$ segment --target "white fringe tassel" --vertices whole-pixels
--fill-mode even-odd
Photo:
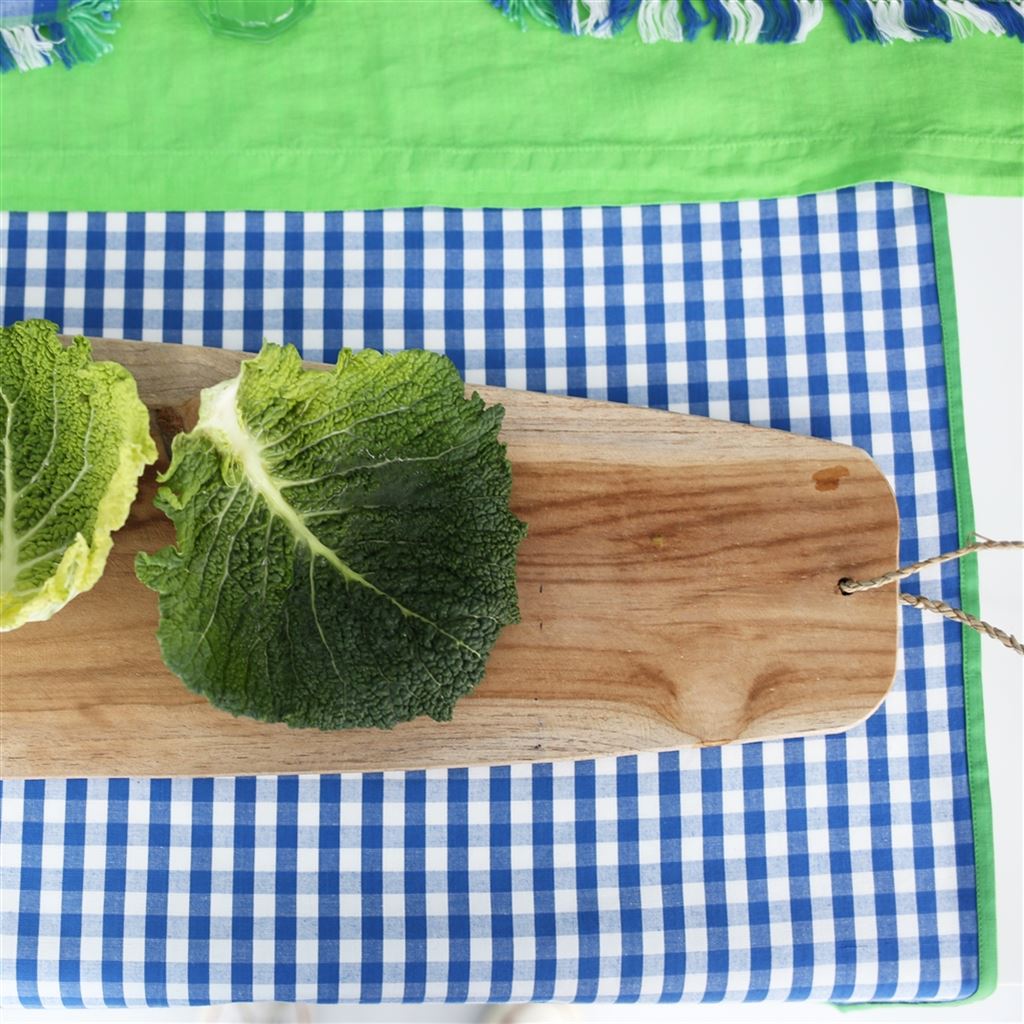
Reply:
[[[54,43],[40,35],[32,24],[0,29],[0,34],[16,65],[20,71],[27,71],[48,66],[53,60],[51,53]]]
[[[683,27],[678,15],[679,10],[677,0],[642,0],[637,13],[637,26],[642,42],[652,43],[662,40],[681,43],[684,39]]]
[[[875,25],[882,42],[890,42],[898,39],[910,42],[918,41],[921,37],[908,26],[905,20],[902,0],[868,0],[872,13]]]
[[[973,30],[994,35],[1005,35],[1005,30],[1001,23],[990,13],[978,7],[970,0],[936,0],[936,5],[946,13],[949,19],[952,33],[955,38],[964,38],[971,34]]]
[[[728,38],[730,42],[745,43],[756,43],[764,21],[764,13],[758,4],[752,0],[723,0],[723,4],[730,17],[730,30]]]
[[[796,0],[800,11],[800,24],[798,32],[793,43],[801,43],[805,42],[809,34],[822,21],[824,10],[824,0]]]
[[[661,41],[682,42],[685,38],[679,14],[678,0],[641,0],[636,16],[638,31],[643,42],[650,43]],[[730,17],[729,41],[739,43],[756,43],[764,22],[764,15],[760,6],[753,0],[723,0]],[[825,0],[795,0],[799,9],[800,24],[793,43],[802,43],[820,23],[824,15]]]
[[[601,38],[611,38],[613,34],[611,25],[608,19],[610,0],[575,0],[572,6],[572,33],[577,36],[586,35]]]
[[[610,0],[588,0],[589,14],[584,30],[585,34],[603,38],[612,38],[612,24],[608,20]]]

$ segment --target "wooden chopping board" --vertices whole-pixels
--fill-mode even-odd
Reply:
[[[320,732],[232,717],[189,691],[162,663],[156,641],[157,597],[134,576],[133,555],[174,542],[173,526],[152,505],[156,472],[150,469],[100,582],[51,619],[0,636],[2,774],[9,777],[230,774],[377,770],[547,760],[781,737],[846,729],[871,713],[892,684],[897,650],[897,602],[893,589],[842,596],[836,584],[843,577],[875,577],[897,564],[898,516],[890,486],[867,454],[858,448],[744,425],[607,403],[480,387],[484,399],[506,405],[504,432],[514,476],[512,508],[530,527],[517,564],[522,623],[505,629],[491,657],[484,682],[457,706],[452,723],[418,720],[387,731]],[[162,449],[188,419],[198,390],[235,374],[243,355],[220,350],[96,340],[95,358],[117,360],[134,372]]]

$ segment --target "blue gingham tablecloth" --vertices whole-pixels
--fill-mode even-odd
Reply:
[[[565,763],[359,775],[5,782],[2,803],[2,998],[28,1005],[131,1005],[243,1000],[495,1000],[950,999],[974,992],[979,977],[977,928],[959,627],[904,608],[899,672],[891,696],[866,723],[842,735]],[[901,560],[924,558],[958,543],[928,195],[906,186],[875,185],[780,201],[565,210],[414,210],[359,213],[7,214],[0,220],[4,322],[43,315],[73,333],[255,350],[263,337],[296,343],[309,358],[333,360],[340,347],[421,345],[449,354],[469,381],[634,402],[829,437],[868,448],[894,485],[903,519]],[[924,585],[957,604],[959,575],[953,565],[936,570]]]

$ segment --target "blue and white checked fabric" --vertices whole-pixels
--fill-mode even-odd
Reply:
[[[132,1005],[240,1000],[951,999],[974,991],[979,970],[959,627],[904,609],[900,666],[892,694],[866,723],[840,736],[553,764],[342,776],[6,782],[2,802],[2,998],[28,1005]],[[903,518],[902,560],[912,561],[955,546],[957,533],[943,356],[927,194],[906,186],[876,185],[782,201],[569,210],[413,210],[367,213],[9,214],[0,219],[4,321],[45,315],[70,332],[255,350],[263,337],[299,344],[308,357],[332,360],[340,347],[421,345],[448,353],[470,381],[637,402],[830,437],[869,449],[894,484]],[[954,565],[937,568],[927,587],[956,604],[959,578]]]

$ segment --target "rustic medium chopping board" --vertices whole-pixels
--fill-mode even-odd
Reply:
[[[843,596],[836,585],[841,577],[872,578],[897,564],[898,516],[890,486],[866,453],[854,447],[720,421],[592,401],[480,387],[480,395],[507,408],[503,433],[513,467],[512,509],[530,527],[517,564],[522,623],[503,631],[479,689],[458,704],[450,724],[423,719],[393,729],[324,733],[235,718],[192,693],[163,666],[156,639],[157,597],[134,577],[133,558],[175,541],[173,527],[152,505],[156,470],[150,469],[100,582],[46,623],[33,623],[0,637],[2,774],[6,776],[189,775],[373,770],[545,760],[789,736],[845,729],[868,715],[881,701],[893,679],[897,646],[897,601],[891,589]],[[191,422],[199,389],[236,374],[243,355],[214,349],[96,340],[93,355],[127,365],[151,411],[163,467],[170,436]]]

